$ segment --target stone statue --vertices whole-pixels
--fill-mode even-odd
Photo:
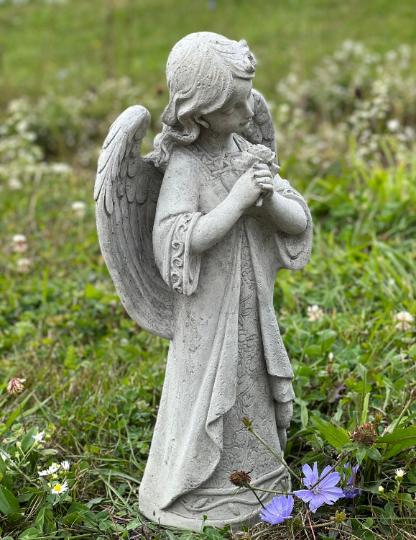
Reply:
[[[234,471],[251,471],[252,486],[283,491],[291,488],[287,471],[245,427],[241,420],[247,416],[260,436],[281,456],[286,444],[286,431],[292,415],[292,369],[280,335],[273,305],[273,287],[279,269],[300,269],[308,263],[312,242],[312,221],[305,200],[278,173],[273,123],[264,97],[252,88],[256,62],[245,41],[237,42],[207,31],[188,35],[176,44],[168,59],[166,76],[171,99],[163,114],[163,131],[155,140],[153,153],[141,158],[141,144],[150,122],[150,115],[142,105],[128,108],[112,125],[101,152],[94,194],[97,205],[97,225],[102,253],[121,300],[129,315],[145,330],[171,340],[162,396],[150,452],[139,495],[140,510],[150,519],[164,524],[200,530],[203,514],[213,526],[247,524],[257,518],[261,507],[251,491],[237,492],[227,477]],[[264,504],[270,501],[274,494],[257,491]]]

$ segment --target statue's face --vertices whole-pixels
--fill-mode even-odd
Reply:
[[[247,126],[248,122],[253,116],[254,102],[251,91],[252,89],[252,81],[249,79],[235,78],[233,92],[231,96],[221,108],[213,112],[203,115],[201,118],[209,124],[209,129],[220,134],[242,133]]]

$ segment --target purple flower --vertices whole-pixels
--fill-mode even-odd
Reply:
[[[343,466],[346,468],[350,468],[352,472],[351,476],[347,479],[347,484],[344,488],[343,492],[345,498],[353,498],[356,496],[361,494],[361,490],[355,487],[355,482],[356,474],[358,470],[359,466],[358,464],[352,467],[351,468],[348,462]],[[345,480],[345,472],[343,475],[343,480]]]
[[[287,498],[283,495],[278,497],[274,497],[269,505],[266,505],[265,509],[260,512],[260,516],[262,520],[271,524],[276,524],[283,523],[287,519],[291,519],[291,513],[293,509],[294,501],[293,497],[290,494]]]
[[[310,510],[314,513],[318,508],[324,504],[332,505],[336,501],[344,496],[343,492],[339,487],[335,487],[340,479],[339,473],[335,472],[327,474],[331,469],[330,465],[324,468],[321,475],[319,476],[317,465],[317,462],[314,462],[313,469],[307,464],[303,465],[302,470],[305,476],[303,480],[304,485],[310,489],[298,490],[293,493],[305,502],[308,502]]]

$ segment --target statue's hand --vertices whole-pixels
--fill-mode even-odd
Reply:
[[[252,206],[261,194],[269,193],[273,194],[272,176],[266,164],[256,163],[239,177],[231,190],[230,194],[235,200],[239,207],[243,211]]]

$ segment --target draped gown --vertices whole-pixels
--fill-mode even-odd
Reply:
[[[208,523],[216,526],[247,523],[258,515],[261,507],[251,491],[237,491],[227,478],[234,471],[250,472],[253,485],[267,489],[290,490],[290,480],[285,469],[274,457],[243,425],[242,418],[248,417],[256,430],[275,452],[281,455],[275,415],[275,402],[286,402],[294,398],[291,382],[294,376],[280,334],[273,307],[273,290],[277,271],[282,268],[299,269],[307,263],[311,251],[312,225],[309,211],[304,199],[277,175],[273,186],[278,193],[299,203],[307,216],[307,228],[301,235],[290,236],[277,229],[271,222],[261,218],[261,208],[248,210],[216,245],[199,255],[191,254],[190,243],[192,232],[200,216],[209,212],[225,199],[239,175],[233,165],[234,154],[221,159],[209,155],[198,143],[174,151],[165,174],[159,198],[153,234],[155,258],[164,280],[176,292],[174,310],[174,335],[170,345],[163,391],[149,457],[139,495],[140,510],[150,518],[168,524],[199,530],[203,515],[208,516]],[[234,137],[240,151],[250,151],[252,145],[239,136]],[[273,495],[257,492],[264,503]]]

